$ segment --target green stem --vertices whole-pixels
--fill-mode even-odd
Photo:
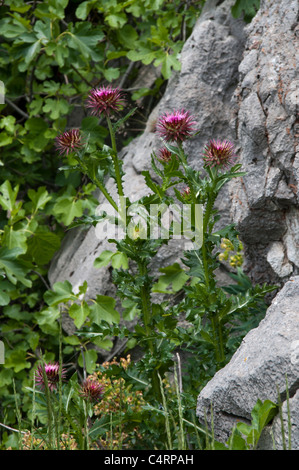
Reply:
[[[211,286],[210,279],[208,256],[207,247],[205,242],[205,238],[208,233],[208,226],[210,219],[211,215],[217,195],[215,191],[217,182],[217,172],[211,171],[210,175],[212,180],[212,185],[210,190],[203,221],[203,233],[202,254],[204,273],[205,281],[208,292]],[[214,342],[215,346],[215,355],[218,368],[225,358],[223,339],[222,328],[218,318],[217,313],[211,312],[210,316]]]
[[[141,286],[140,295],[142,307],[143,319],[145,329],[147,337],[149,338],[151,334],[150,324],[151,318],[151,307],[150,292],[147,285]],[[158,374],[157,370],[153,370],[151,374],[152,381],[152,385],[156,398],[161,402],[161,393]],[[141,262],[138,262],[139,274],[144,277],[147,273],[147,268],[145,264]],[[150,351],[153,356],[155,352],[154,347],[152,340],[148,339],[148,346]]]
[[[119,211],[119,209],[117,205],[109,193],[106,189],[104,185],[96,178],[95,177],[94,182],[96,185],[100,190],[111,205],[118,213]]]
[[[115,137],[115,133],[114,133],[112,124],[110,119],[109,116],[106,116],[107,120],[107,122],[110,134],[112,148],[113,150],[113,155],[112,155],[115,172],[118,191],[119,196],[124,196],[124,192],[123,191],[121,177],[118,158],[117,154],[117,150]]]
[[[148,336],[149,336],[151,332],[149,327],[151,318],[150,303],[150,294],[146,286],[142,285],[140,293],[142,306],[143,318],[145,328],[147,335]],[[139,272],[141,276],[145,276],[147,273],[147,269],[145,264],[141,262],[138,262],[138,264]],[[149,345],[151,352],[153,352],[153,348],[152,341],[149,341]]]
[[[206,208],[203,220],[203,236],[202,251],[203,263],[205,279],[206,285],[209,290],[210,284],[207,254],[207,248],[205,242],[205,238],[207,233],[209,221],[211,216],[211,212],[216,198],[216,196],[214,193],[216,184],[216,180],[214,179],[210,194],[210,196],[207,202]]]
[[[215,359],[216,357],[217,368],[220,368],[225,358],[223,340],[222,328],[217,316],[217,313],[212,312],[211,315],[211,322],[213,333],[213,338],[215,346]]]

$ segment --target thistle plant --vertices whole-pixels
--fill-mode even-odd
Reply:
[[[41,431],[34,428],[34,423],[33,421],[30,437],[31,441],[36,436],[41,442],[42,447],[49,449],[59,449],[65,447],[64,439],[67,436],[75,447],[81,450],[86,450],[90,449],[89,426],[90,420],[95,413],[95,407],[102,399],[105,393],[105,385],[94,376],[88,376],[80,383],[76,372],[67,380],[67,371],[60,362],[51,363],[42,362],[36,369],[34,380],[34,389],[28,389],[33,391],[33,405],[35,409],[35,401],[39,403],[45,410],[47,414],[47,426]],[[35,417],[39,418],[37,410]]]
[[[110,239],[122,261],[113,271],[113,281],[122,304],[139,315],[139,319],[133,331],[126,329],[109,329],[106,324],[100,333],[104,335],[121,334],[126,337],[128,348],[138,344],[143,350],[143,357],[135,367],[135,373],[140,374],[141,382],[147,385],[148,395],[162,403],[160,380],[172,366],[175,348],[185,345],[195,347],[203,346],[209,350],[216,369],[222,367],[228,359],[227,343],[229,335],[228,325],[234,322],[238,314],[247,310],[272,287],[254,287],[245,293],[229,295],[218,285],[215,271],[219,264],[217,251],[223,238],[228,239],[237,251],[240,242],[234,224],[215,231],[215,224],[220,218],[214,204],[221,189],[230,179],[242,176],[241,165],[237,163],[233,144],[226,140],[212,140],[207,144],[201,157],[203,162],[203,174],[190,166],[184,150],[184,142],[197,134],[195,118],[187,111],[182,109],[164,113],[158,120],[156,131],[161,139],[161,148],[151,154],[152,167],[160,182],[156,184],[148,171],[141,172],[151,193],[133,204],[128,195],[124,195],[122,162],[119,158],[116,143],[116,132],[135,110],[115,122],[116,114],[124,109],[125,101],[121,90],[109,87],[90,90],[86,105],[94,115],[105,117],[109,131],[111,146],[105,145],[100,149],[88,144],[88,136],[84,136],[84,146],[78,130],[66,132],[56,140],[59,150],[76,161],[76,165],[70,165],[63,168],[80,170],[94,182],[115,212],[114,223],[124,228],[124,237]],[[181,259],[183,268],[177,264],[165,269],[157,284],[150,267],[160,247],[178,234],[188,239],[192,247],[184,252]],[[187,230],[182,221],[178,223],[173,220],[167,228],[167,236],[152,236],[151,227],[152,218],[151,207],[157,208],[156,221],[161,233],[166,233],[161,218],[168,209],[180,204],[190,210]],[[152,292],[170,293],[167,283],[170,278],[169,284],[180,286],[172,291],[183,290],[185,296],[181,302],[172,304],[171,299],[159,303],[153,300]],[[112,196],[106,186],[106,175],[114,179],[118,198]],[[177,327],[179,316],[183,313],[192,326],[189,331]],[[84,385],[85,395],[91,397],[98,392],[91,383]],[[95,261],[95,265],[106,265],[112,258],[101,256]],[[105,214],[94,218],[94,223],[105,220]]]

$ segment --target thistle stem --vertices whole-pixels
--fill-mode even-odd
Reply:
[[[143,319],[145,329],[147,337],[149,338],[151,334],[150,326],[151,316],[151,310],[150,289],[145,285],[141,286],[140,294],[142,307]],[[161,401],[161,393],[158,374],[157,370],[153,370],[151,374],[152,382],[152,386],[156,396]],[[147,273],[147,268],[145,264],[141,262],[138,262],[139,274],[144,277]],[[152,340],[148,339],[148,343],[149,349],[152,355],[154,355],[154,345]]]
[[[109,116],[106,116],[107,120],[107,122],[110,134],[112,148],[113,150],[113,154],[112,156],[114,167],[116,178],[116,180],[118,191],[119,196],[124,196],[124,192],[123,191],[121,177],[118,158],[117,153],[117,149],[116,145],[115,134],[113,128],[112,123]]]
[[[210,174],[212,181],[211,189],[210,189],[204,217],[203,222],[203,232],[202,255],[204,272],[205,282],[209,293],[211,285],[210,278],[207,245],[205,242],[205,238],[208,233],[208,225],[210,220],[211,214],[217,195],[216,191],[217,177],[217,173],[211,172]],[[217,313],[218,312],[211,312],[210,315],[212,329],[215,348],[215,355],[218,368],[225,358],[224,349],[222,329]]]
[[[96,177],[94,181],[96,185],[100,190],[111,205],[118,213],[119,211],[119,209],[117,205],[109,193],[106,189],[104,185],[103,185]]]

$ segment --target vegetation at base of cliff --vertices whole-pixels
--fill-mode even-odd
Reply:
[[[112,0],[28,2],[21,0],[10,0],[2,7],[0,23],[1,39],[0,68],[4,101],[0,106],[1,179],[0,184],[0,298],[1,314],[0,337],[5,347],[5,361],[0,366],[0,415],[2,447],[69,448],[114,447],[157,445],[161,447],[186,448],[203,444],[206,434],[195,423],[196,396],[205,383],[227,362],[243,337],[263,317],[266,307],[262,297],[273,287],[252,285],[242,271],[242,246],[234,226],[212,231],[218,216],[213,205],[216,195],[224,183],[242,174],[238,165],[217,171],[211,164],[212,149],[207,147],[206,176],[190,168],[180,143],[182,137],[194,135],[190,116],[176,111],[172,116],[172,141],[168,137],[167,115],[160,122],[166,150],[161,157],[152,154],[152,169],[162,181],[161,187],[153,181],[148,171],[142,172],[152,195],[139,201],[139,206],[148,209],[151,204],[170,204],[174,201],[167,190],[175,189],[175,202],[206,205],[203,231],[205,243],[193,250],[186,251],[182,266],[176,263],[161,269],[157,280],[152,277],[148,264],[166,239],[143,239],[140,225],[130,216],[127,220],[127,238],[114,241],[116,251],[105,251],[95,261],[96,268],[111,266],[112,278],[117,290],[117,299],[100,293],[94,298],[89,297],[86,280],[75,290],[68,280],[49,285],[48,268],[67,232],[74,227],[96,225],[104,217],[95,215],[98,202],[94,195],[97,188],[113,206],[117,207],[105,184],[108,176],[114,179],[121,197],[123,170],[116,151],[142,132],[148,115],[161,96],[172,73],[180,70],[180,52],[200,13],[203,2]],[[86,100],[92,90],[97,90],[96,101],[117,88],[126,93],[126,103],[119,120],[92,114],[86,108]],[[143,351],[142,359],[135,363],[123,358],[103,366],[100,351],[111,351],[116,337],[123,342],[126,355],[138,347]],[[214,272],[221,261],[214,249],[220,250],[232,270],[232,285],[224,290],[217,285]],[[143,87],[137,84],[139,76],[145,67],[156,70],[150,85]],[[230,163],[230,147],[223,143],[216,148],[223,163]],[[75,333],[69,336],[61,327],[66,314],[74,322]],[[179,351],[189,358],[175,373]],[[175,125],[178,119],[184,119],[183,134]],[[151,302],[152,295],[162,295],[163,301]],[[177,183],[184,183],[188,189],[181,193]],[[133,321],[137,322],[133,330],[127,326]],[[126,200],[126,210],[132,205]]]

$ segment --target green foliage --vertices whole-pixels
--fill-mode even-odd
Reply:
[[[164,80],[168,79],[173,71],[180,68],[178,57],[186,34],[190,33],[200,10],[201,1],[193,2],[186,10],[179,1],[144,2],[139,0],[109,2],[105,0],[70,2],[66,0],[30,5],[24,1],[7,1],[1,10],[0,22],[2,50],[0,57],[0,70],[5,89],[6,104],[0,106],[2,113],[0,117],[0,144],[3,148],[2,159],[4,178],[36,185],[40,181],[54,180],[58,164],[57,158],[52,156],[53,138],[67,126],[67,117],[83,104],[86,94],[95,84],[115,81],[125,74],[131,62],[137,63],[130,77],[137,77],[139,63],[160,66],[163,80],[158,79],[153,92],[157,93]],[[101,128],[94,129],[96,118],[87,118],[85,129],[91,131],[93,140],[96,135],[100,145],[106,135],[101,134]],[[139,92],[138,97],[151,94],[151,90],[146,89]]]
[[[265,427],[274,417],[278,412],[278,405],[269,400],[262,401],[258,399],[256,404],[252,410],[252,420],[250,425],[242,422],[237,423],[236,427],[229,439],[227,443],[230,449],[237,450],[243,450],[256,449],[259,440],[262,432]]]
[[[231,7],[232,16],[235,18],[239,18],[239,17],[243,16],[244,20],[244,21],[249,23],[256,14],[260,7],[260,0],[236,0],[235,4]]]

